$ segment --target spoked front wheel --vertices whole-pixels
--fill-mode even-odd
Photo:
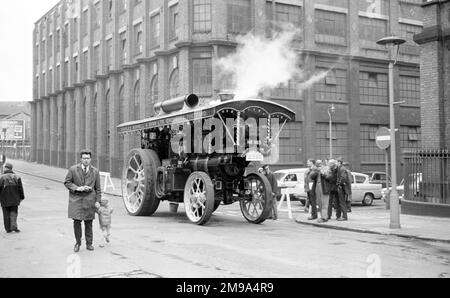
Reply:
[[[189,177],[186,184],[184,194],[184,201],[186,213],[189,220],[193,223],[199,225],[203,225],[208,222],[214,210],[215,203],[213,182],[210,177],[206,173],[200,172],[194,172]]]
[[[250,174],[247,178],[249,189],[245,190],[250,193],[244,198],[240,201],[240,205],[242,213],[246,220],[251,223],[255,224],[259,224],[264,222],[270,214],[273,202],[272,199],[272,188],[267,178],[260,174]]]

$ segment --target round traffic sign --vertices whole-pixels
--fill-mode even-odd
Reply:
[[[389,148],[391,144],[391,140],[390,131],[389,129],[385,127],[382,127],[377,131],[376,136],[376,143],[379,148],[383,150],[385,150]]]

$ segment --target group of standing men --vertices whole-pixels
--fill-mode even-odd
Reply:
[[[319,224],[331,220],[333,208],[334,204],[336,211],[336,219],[339,221],[348,221],[348,211],[352,212],[350,208],[351,200],[351,185],[350,172],[343,164],[342,157],[336,160],[332,159],[325,164],[320,160],[308,160],[308,166],[309,170],[305,173],[305,191],[308,197],[307,208],[311,205],[311,215],[307,220],[314,220],[318,219]],[[320,218],[317,216],[320,211]]]

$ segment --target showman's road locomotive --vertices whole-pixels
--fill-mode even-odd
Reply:
[[[161,201],[169,201],[172,211],[176,212],[179,203],[184,203],[187,216],[191,222],[200,225],[207,223],[213,213],[222,204],[227,205],[239,202],[243,216],[248,222],[258,224],[264,222],[271,212],[272,187],[266,177],[257,173],[245,174],[250,162],[265,162],[275,155],[279,135],[285,124],[290,121],[295,121],[295,114],[292,110],[271,101],[259,99],[234,99],[233,95],[221,94],[221,99],[199,107],[199,98],[193,94],[187,96],[168,100],[155,105],[156,116],[149,119],[122,124],[117,128],[121,135],[136,133],[141,135],[142,149],[132,149],[125,161],[122,182],[123,201],[129,214],[135,216],[151,216],[156,212]]]

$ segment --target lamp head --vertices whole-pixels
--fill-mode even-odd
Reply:
[[[332,104],[329,110],[330,110],[330,113],[334,114],[336,111],[336,106],[335,108],[334,104]]]
[[[385,37],[377,41],[378,46],[379,45],[390,46],[398,46],[403,44],[407,41],[403,39],[396,36],[387,36],[389,37]]]

